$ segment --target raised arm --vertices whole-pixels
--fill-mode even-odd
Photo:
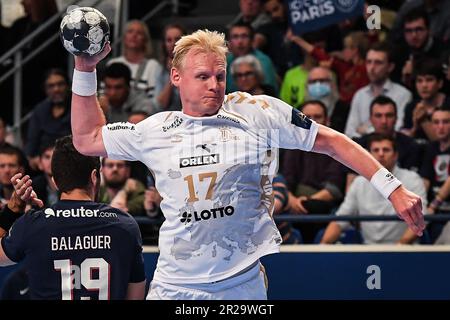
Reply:
[[[373,158],[365,149],[344,135],[334,130],[319,124],[319,129],[313,149],[313,151],[326,154],[330,156],[363,176],[374,184],[374,186],[390,200],[399,217],[403,219],[414,233],[421,236],[425,225],[422,210],[422,205],[420,197],[400,185],[392,191],[386,191],[397,185],[397,179],[386,173],[380,163]]]
[[[71,125],[74,145],[79,152],[85,155],[94,156],[107,156],[102,137],[102,127],[106,122],[105,116],[99,105],[96,95],[96,80],[95,71],[96,66],[102,59],[106,57],[111,50],[109,42],[103,51],[97,55],[90,57],[82,55],[75,57],[75,68],[72,89]]]

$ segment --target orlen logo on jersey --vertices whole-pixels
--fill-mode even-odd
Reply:
[[[183,213],[180,220],[181,222],[187,224],[191,222],[192,220],[197,221],[213,219],[222,218],[225,216],[229,216],[233,215],[235,210],[233,206],[225,206],[227,207],[212,208],[214,209],[206,210],[202,210],[199,214],[196,210],[192,213],[184,212]]]
[[[61,217],[68,218],[76,218],[80,217],[82,218],[101,217],[105,217],[107,218],[112,217],[116,218],[117,214],[113,212],[102,212],[97,209],[92,210],[82,207],[76,209],[56,210],[56,211],[50,208],[45,209],[44,214],[45,212],[45,218],[55,217],[57,218]]]
[[[216,164],[220,162],[219,154],[211,154],[207,155],[197,156],[190,157],[180,158],[180,168],[199,166],[212,164]]]

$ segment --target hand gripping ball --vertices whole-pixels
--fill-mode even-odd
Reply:
[[[75,55],[85,54],[91,56],[95,55],[102,51],[105,45],[109,41],[110,30],[108,22],[105,16],[101,12],[94,8],[88,7],[77,7],[71,10],[68,10],[67,14],[63,17],[60,27],[60,38],[66,50]]]

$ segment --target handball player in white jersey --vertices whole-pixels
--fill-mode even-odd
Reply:
[[[316,123],[280,100],[266,96],[253,96],[239,91],[225,96],[227,46],[223,34],[201,30],[180,39],[175,45],[171,81],[180,91],[182,111],[158,113],[137,124],[125,123],[107,124],[96,97],[96,64],[110,52],[109,44],[97,57],[75,56],[72,104],[72,128],[74,144],[80,153],[117,159],[143,162],[154,174],[157,188],[163,199],[161,205],[165,220],[160,230],[159,246],[160,254],[147,299],[267,299],[263,269],[259,261],[262,256],[278,252],[282,241],[271,215],[273,210],[272,177],[275,173],[273,161],[276,148],[298,149],[328,154],[365,177],[391,202],[399,215],[417,235],[421,235],[424,227],[420,198],[403,187],[400,182],[362,148],[344,135]]]

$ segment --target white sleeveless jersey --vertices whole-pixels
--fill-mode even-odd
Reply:
[[[205,117],[191,117],[179,111],[158,113],[135,125],[128,123],[108,124],[102,128],[103,140],[108,156],[113,159],[138,160],[147,165],[155,176],[156,187],[163,198],[161,205],[165,220],[160,230],[159,245],[160,253],[154,279],[169,283],[207,283],[225,279],[241,271],[265,255],[279,251],[281,237],[271,216],[273,208],[272,178],[276,171],[275,159],[278,147],[292,149],[296,148],[308,151],[312,149],[318,129],[318,125],[282,101],[268,96],[252,96],[246,93],[236,92],[225,97],[225,101],[216,115]]]

